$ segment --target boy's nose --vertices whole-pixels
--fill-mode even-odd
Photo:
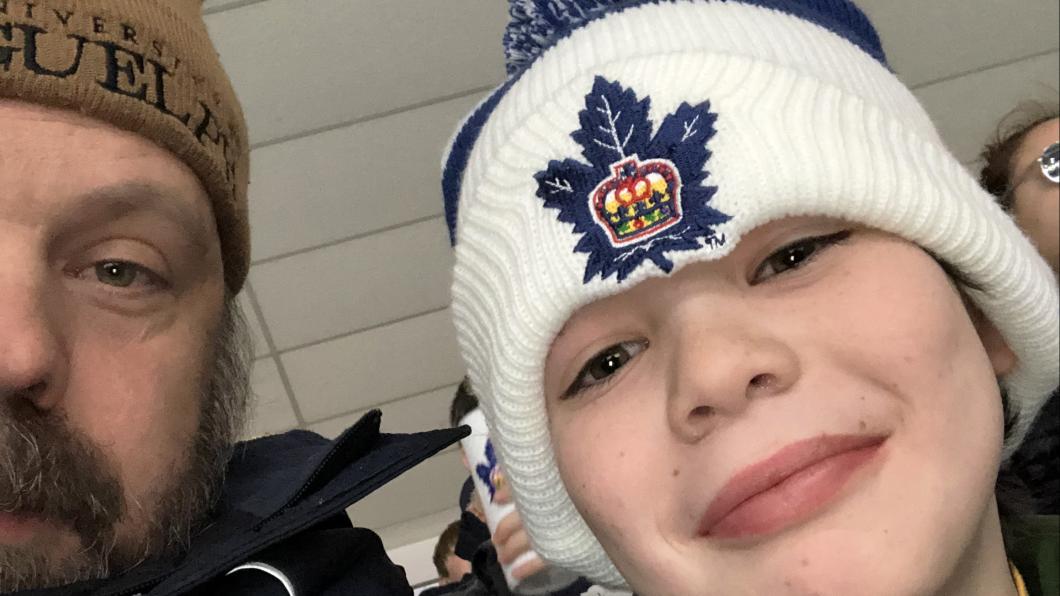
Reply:
[[[799,361],[794,350],[767,326],[754,321],[754,317],[717,318],[697,317],[698,320],[683,322],[670,364],[668,383],[668,421],[674,433],[683,441],[694,442],[703,438],[717,425],[719,418],[738,415],[746,408],[750,400],[785,393],[797,380],[800,373]]]

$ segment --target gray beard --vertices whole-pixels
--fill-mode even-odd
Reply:
[[[24,512],[66,524],[81,538],[81,549],[72,555],[64,556],[0,545],[0,593],[65,585],[83,580],[104,578],[129,570],[149,559],[186,552],[193,536],[202,528],[220,492],[233,444],[241,433],[249,400],[249,374],[252,351],[246,321],[235,298],[226,297],[222,319],[214,337],[212,355],[203,384],[200,422],[178,473],[165,475],[172,479],[153,502],[141,504],[148,523],[134,539],[118,540],[116,528],[129,512],[120,479],[103,451],[87,437],[71,427],[61,415],[38,412],[17,397],[0,401],[0,512]]]

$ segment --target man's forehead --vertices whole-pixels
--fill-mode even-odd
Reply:
[[[171,159],[178,164],[182,164],[174,155],[144,137],[74,111],[44,106],[17,100],[0,98],[0,130],[3,130],[6,142],[0,145],[0,159],[17,160],[20,155],[29,158],[44,152],[58,154],[64,151],[72,154],[77,147],[70,147],[71,142],[94,146],[97,150],[79,157],[89,160],[120,155],[154,156]]]
[[[30,121],[51,122],[62,122],[87,127],[104,128],[110,126],[105,123],[71,110],[59,109],[14,99],[0,97],[0,118],[17,118]]]
[[[10,100],[0,100],[0,129],[4,130],[7,143],[0,143],[0,179],[5,191],[0,197],[0,214],[14,210],[28,217],[45,215],[55,210],[91,203],[96,199],[113,199],[113,208],[136,206],[137,201],[144,201],[140,208],[157,208],[169,215],[178,214],[189,223],[212,229],[211,204],[199,180],[190,169],[169,152],[147,139],[77,113]]]
[[[34,104],[22,101],[0,98],[0,130],[4,131],[5,143],[0,144],[0,160],[17,160],[21,154],[26,160],[48,152],[59,158],[63,152],[71,153],[71,143],[93,144],[100,150],[84,157],[89,158],[148,155],[154,152],[165,152],[162,148],[134,133],[120,129],[110,124],[74,111]]]

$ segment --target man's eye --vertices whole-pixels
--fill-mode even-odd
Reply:
[[[114,260],[97,262],[92,267],[95,276],[98,281],[110,286],[120,288],[127,288],[137,285],[141,286],[145,285],[150,287],[160,285],[158,276],[154,274],[144,267],[131,262]]]
[[[848,229],[829,235],[801,239],[778,250],[765,259],[754,272],[751,282],[756,284],[766,280],[775,275],[801,267],[812,260],[821,250],[842,242],[849,238],[851,233]]]
[[[564,393],[563,399],[571,398],[590,387],[597,385],[605,381],[646,348],[648,344],[646,340],[624,342],[610,346],[592,357],[579,372],[574,382]]]

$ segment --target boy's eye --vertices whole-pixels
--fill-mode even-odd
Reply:
[[[579,372],[576,379],[563,395],[564,399],[572,397],[590,387],[597,385],[606,380],[624,366],[647,347],[647,340],[637,340],[624,342],[610,346],[592,357]]]
[[[775,275],[803,266],[814,258],[821,250],[844,241],[850,236],[851,232],[847,229],[839,232],[828,235],[801,239],[785,246],[767,257],[755,270],[751,281],[753,285],[766,280]]]

